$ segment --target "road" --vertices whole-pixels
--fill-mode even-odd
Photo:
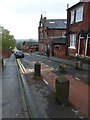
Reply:
[[[66,74],[73,75],[76,79],[76,77],[84,82],[86,82],[88,76],[87,75],[87,71],[77,70],[71,65],[67,65],[66,71],[64,72],[60,72],[58,69],[59,65],[62,64],[63,60],[61,63],[53,60],[48,59],[47,57],[42,55],[36,54],[33,53],[32,55],[27,53],[25,53],[25,58],[21,59],[17,59],[17,61],[21,67],[21,71],[24,75],[28,75],[29,79],[26,80],[29,82],[30,82],[30,90],[31,90],[33,95],[35,98],[38,109],[42,114],[43,116],[47,118],[50,117],[54,118],[55,117],[59,118],[60,117],[68,117],[72,118],[80,116],[83,116],[79,114],[77,115],[71,111],[74,109],[73,106],[62,106],[57,103],[55,99],[55,95],[50,91],[55,89],[55,80],[53,80],[56,76],[57,75],[62,75],[60,74],[68,75]],[[3,108],[3,118],[24,118],[25,116],[25,114],[22,101],[21,99],[21,95],[18,77],[18,72],[16,61],[14,55],[12,55],[9,59],[7,64],[6,65],[2,75],[3,77],[3,86],[2,84],[3,90],[3,102],[2,100]],[[44,77],[43,82],[30,80],[32,73],[34,73],[34,66],[37,61],[39,61],[41,65],[41,72]],[[74,86],[73,81],[74,80],[71,80],[72,84],[71,87],[73,87]],[[77,89],[75,85],[75,90]],[[81,103],[83,104],[83,100]],[[71,92],[70,94],[72,95]],[[77,94],[76,97],[77,99]],[[82,100],[81,98],[80,101]],[[56,110],[57,112],[54,111]],[[50,86],[50,90],[49,88]],[[71,91],[72,93],[72,90]],[[70,97],[71,99],[71,96]],[[80,105],[80,102],[79,103]],[[58,105],[58,108],[57,106]]]
[[[28,55],[30,54],[25,54],[25,58],[22,60],[21,61],[24,66],[27,70],[28,71],[31,69],[33,69],[32,62],[33,64],[37,61],[41,62],[39,63],[46,65],[44,66],[48,66],[48,69],[52,71],[54,73],[58,75],[60,75],[65,74],[63,75],[67,74],[71,75],[79,80],[81,80],[86,83],[88,82],[88,71],[86,70],[82,70],[84,71],[76,69],[75,70],[75,66],[70,65],[66,65],[66,69],[65,72],[61,72],[57,69],[59,69],[59,65],[62,64],[63,60],[62,62],[58,62],[48,59],[47,56],[40,55],[36,54]]]
[[[31,81],[30,78],[34,72],[34,65],[38,60],[41,65],[41,73],[44,79],[43,79],[46,85],[47,83],[48,87],[52,90],[51,91],[55,92],[55,81],[56,77],[63,75],[67,77],[66,78],[70,80],[70,85],[69,96],[69,100],[75,107],[81,111],[86,115],[90,114],[89,112],[88,114],[88,87],[89,87],[87,83],[88,81],[88,71],[83,69],[84,70],[79,70],[75,68],[75,66],[67,64],[66,70],[63,72],[59,70],[58,71],[59,65],[63,63],[63,60],[59,62],[50,59],[49,57],[49,60],[46,56],[35,54],[30,55],[27,53],[26,55],[25,53],[25,58],[21,60],[22,65],[23,63],[24,72],[23,70],[24,75],[28,76],[27,75],[27,74],[30,75],[26,78],[29,79],[26,81],[30,82],[30,86],[33,90],[32,90],[35,97],[36,96],[38,95],[34,94],[37,91],[34,91],[34,90],[31,86],[32,86],[32,82],[29,81]]]

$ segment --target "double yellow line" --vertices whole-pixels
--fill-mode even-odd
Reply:
[[[25,74],[26,73],[26,69],[25,68],[21,62],[20,59],[17,59],[17,62],[21,71],[21,72]],[[50,71],[54,70],[54,68],[50,67],[50,68],[40,70],[43,71]],[[55,69],[55,70],[56,70],[57,69]]]
[[[26,69],[25,68],[21,62],[20,59],[17,59],[17,62],[22,73],[26,73]]]
[[[40,71],[51,71],[55,69],[51,67],[52,68],[43,69]]]

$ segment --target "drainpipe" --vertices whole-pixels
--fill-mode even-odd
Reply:
[[[87,35],[85,47],[85,57],[87,54],[87,50],[88,38],[88,33]]]

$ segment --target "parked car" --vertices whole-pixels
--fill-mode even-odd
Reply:
[[[24,58],[24,53],[22,51],[18,50],[17,49],[14,53],[15,57],[18,58]]]

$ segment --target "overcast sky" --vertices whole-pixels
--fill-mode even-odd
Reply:
[[[30,39],[30,38],[34,39],[38,39],[38,30],[39,22],[41,14],[43,14],[43,17],[46,16],[48,20],[49,19],[66,19],[66,14],[67,4],[69,4],[69,8],[70,7],[75,4],[79,2],[81,0],[0,0],[0,25],[9,30],[12,35],[14,35],[15,39]]]

